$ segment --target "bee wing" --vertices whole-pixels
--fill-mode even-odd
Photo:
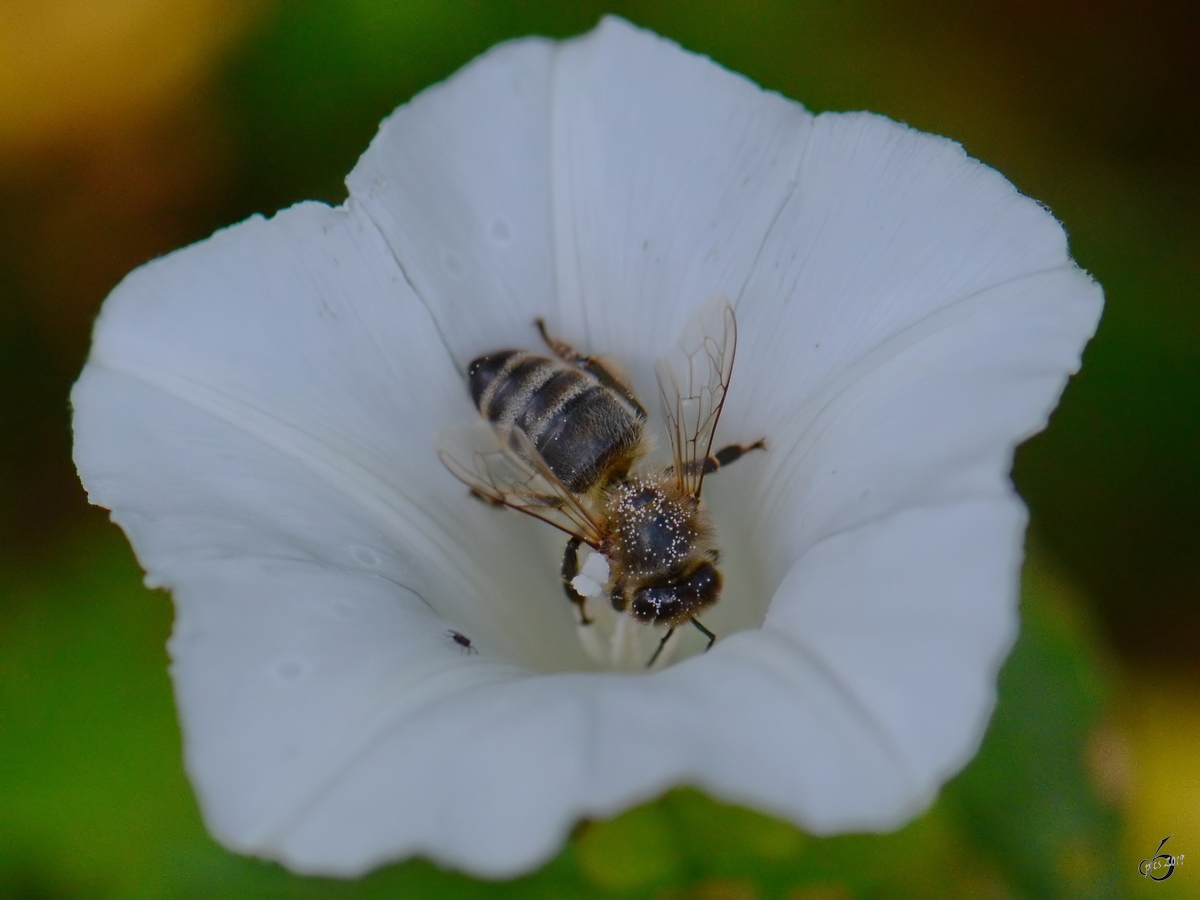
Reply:
[[[655,366],[666,427],[672,450],[675,476],[680,487],[690,495],[699,496],[704,476],[705,462],[708,458],[733,368],[736,346],[736,321],[734,311],[725,295],[716,295],[704,303],[686,326],[673,350],[658,360]]]
[[[601,526],[592,515],[553,473],[524,431],[514,427],[501,433],[480,420],[470,425],[452,426],[439,435],[437,446],[439,458],[452,474],[483,498],[542,520],[594,547],[598,547],[602,537]]]

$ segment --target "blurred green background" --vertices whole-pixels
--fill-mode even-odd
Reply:
[[[635,2],[615,4],[444,0],[0,0],[0,582],[0,896],[28,898],[217,897],[615,897],[695,898],[1024,897],[1200,896],[1200,353],[1200,7],[1192,3],[1043,2]],[[268,213],[301,199],[343,200],[342,181],[388,111],[499,40],[532,33],[563,37],[589,29],[603,12],[617,12],[815,109],[871,109],[956,140],[1048,206],[1066,226],[1076,259],[1106,287],[1106,317],[1049,430],[1020,449],[1014,476],[1032,511],[1032,553],[1026,569],[1021,640],[1001,676],[1001,703],[980,755],[925,816],[895,835],[812,839],[789,826],[682,790],[610,822],[583,823],[561,855],[543,870],[511,883],[483,883],[412,860],[352,883],[294,877],[275,866],[226,854],[205,833],[182,768],[164,646],[172,618],[169,597],[143,589],[130,549],[102,511],[88,508],[71,466],[67,393],[86,355],[90,323],[105,295],[130,268],[257,211]],[[1169,882],[1149,884],[1136,867],[1170,833],[1167,850],[1186,857]]]

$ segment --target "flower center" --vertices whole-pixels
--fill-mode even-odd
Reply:
[[[598,552],[590,552],[572,583],[576,590],[587,599],[586,610],[591,623],[577,625],[578,638],[588,657],[607,668],[618,671],[639,672],[658,670],[669,663],[679,643],[678,634],[671,634],[668,626],[650,624],[637,621],[629,612],[616,610],[605,587],[610,575],[610,567],[604,555]]]

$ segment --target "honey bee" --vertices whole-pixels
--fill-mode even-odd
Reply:
[[[643,464],[650,451],[646,411],[611,360],[581,355],[565,342],[549,335],[542,319],[534,323],[553,356],[513,349],[498,350],[473,359],[467,371],[470,396],[487,424],[486,435],[444,440],[438,454],[448,469],[481,499],[543,520],[570,535],[560,570],[564,592],[577,609],[580,625],[590,625],[586,597],[577,586],[581,544],[602,555],[609,567],[604,592],[614,610],[640,623],[668,627],[647,665],[652,666],[679,625],[691,622],[713,644],[717,637],[697,617],[718,601],[722,586],[714,527],[700,495],[705,476],[766,443],[733,444],[709,455],[731,376],[736,348],[736,318],[726,298],[717,297],[704,306],[684,333],[674,353],[658,361],[655,368],[672,457],[671,465],[655,467]]]

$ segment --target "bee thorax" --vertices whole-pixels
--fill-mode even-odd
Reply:
[[[644,577],[667,572],[676,568],[692,553],[700,534],[696,526],[696,510],[671,498],[659,485],[649,481],[635,479],[619,484],[610,502],[609,511],[613,545],[612,554],[620,559],[622,567],[632,577]]]

